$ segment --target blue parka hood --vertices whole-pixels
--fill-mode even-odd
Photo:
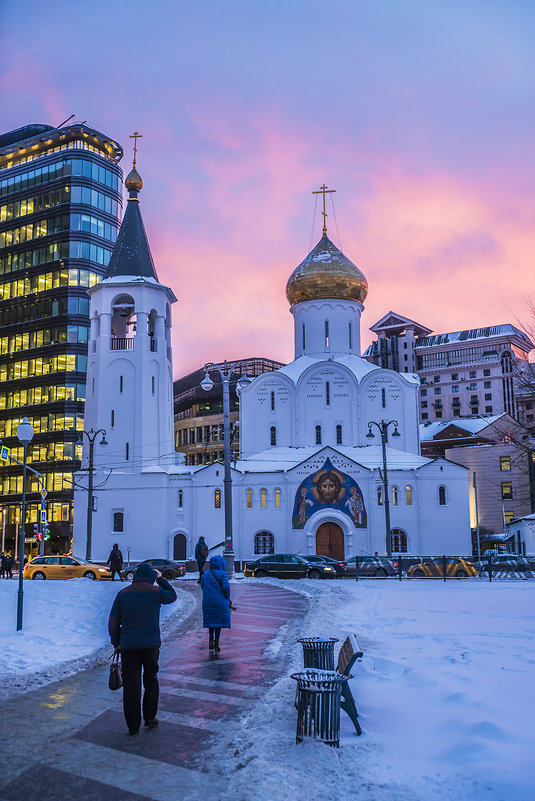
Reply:
[[[209,566],[211,569],[221,570],[225,571],[225,563],[224,558],[220,555],[215,555],[210,558]]]
[[[133,582],[147,582],[152,585],[156,580],[157,575],[155,570],[148,564],[143,564],[143,563],[138,566],[134,575]]]

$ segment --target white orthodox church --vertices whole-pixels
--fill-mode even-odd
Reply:
[[[392,551],[416,554],[471,554],[467,469],[444,460],[420,457],[417,408],[418,376],[382,369],[360,357],[360,320],[368,284],[359,269],[329,240],[325,227],[321,240],[289,277],[286,292],[294,320],[295,359],[280,370],[260,375],[240,392],[241,459],[232,466],[233,539],[236,559],[243,560],[267,552],[320,553],[338,558],[387,551],[381,437],[372,423],[391,422],[386,450]],[[88,361],[85,429],[104,430],[107,445],[99,445],[100,434],[94,444],[94,498],[91,553],[94,560],[106,559],[114,542],[132,559],[192,557],[197,538],[202,534],[210,547],[225,540],[223,465],[185,466],[182,454],[174,453],[171,330],[174,293],[158,281],[141,216],[138,197],[143,182],[134,168],[125,182],[130,195],[118,239],[105,278],[91,289],[91,327]],[[87,491],[76,490],[73,552],[84,555],[86,547]],[[75,479],[86,486],[89,451],[86,442],[83,469]]]

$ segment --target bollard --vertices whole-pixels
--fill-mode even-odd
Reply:
[[[355,558],[356,576],[356,581],[360,580],[359,579],[359,559],[358,554]]]
[[[306,738],[314,738],[332,747],[339,747],[340,741],[340,706],[342,685],[348,678],[333,671],[324,671],[308,670],[290,675],[298,682],[296,707],[298,713],[296,735],[296,744],[302,743]]]
[[[444,554],[442,558],[443,576],[443,580],[446,581],[447,575],[447,571],[446,573],[447,568],[446,567],[446,557]]]
[[[489,582],[493,581],[492,580],[492,555],[489,554],[488,559],[488,568]]]
[[[402,579],[402,557],[399,558],[398,567],[398,576],[400,582]]]

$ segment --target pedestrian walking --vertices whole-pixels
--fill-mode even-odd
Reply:
[[[13,556],[8,554],[7,558],[6,567],[6,578],[12,579],[12,571],[15,564],[15,560]]]
[[[122,553],[119,548],[118,543],[114,544],[109,556],[106,564],[108,564],[110,568],[112,575],[112,580],[114,580],[115,574],[116,572],[120,580],[123,581],[122,574],[123,558]]]
[[[159,620],[161,605],[173,603],[177,598],[175,590],[162,575],[147,564],[142,564],[137,568],[131,585],[118,592],[111,610],[108,626],[112,644],[121,656],[123,688],[123,705],[124,715],[130,736],[139,733],[142,715],[146,729],[154,728],[159,723],[156,717],[159,697],[159,685],[157,675],[159,668],[159,651],[161,643]],[[144,692],[142,700],[141,695],[142,670]]]
[[[210,558],[209,568],[202,576],[201,586],[203,593],[202,609],[203,613],[203,627],[209,629],[209,650],[213,650],[217,653],[221,651],[219,645],[221,628],[231,628],[230,597],[230,585],[225,570],[225,562],[222,556],[216,555]]]
[[[7,560],[8,558],[6,554],[2,551],[0,554],[0,578],[6,578]]]
[[[195,558],[198,564],[199,576],[198,582],[200,585],[202,577],[204,566],[208,556],[209,550],[203,536],[200,536],[195,548]]]

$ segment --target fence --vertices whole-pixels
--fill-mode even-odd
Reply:
[[[506,580],[522,580],[535,579],[535,560],[531,560],[511,554],[484,555],[479,562],[472,556],[405,556],[401,555],[389,557],[376,556],[372,557],[364,556],[354,557],[347,562],[347,577],[356,579],[373,578],[383,579],[387,578],[401,580],[405,579],[432,578],[445,581],[453,579]]]

